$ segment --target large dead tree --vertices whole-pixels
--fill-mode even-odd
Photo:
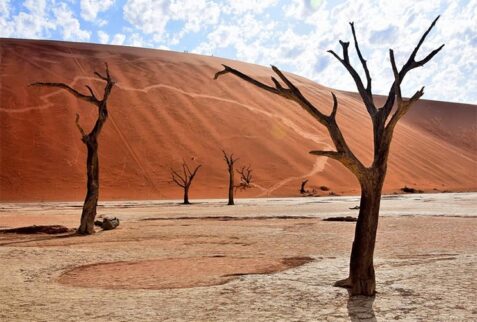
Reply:
[[[353,78],[373,125],[374,157],[372,164],[368,167],[360,161],[350,149],[336,120],[338,102],[335,94],[331,93],[333,100],[333,107],[330,114],[326,115],[319,111],[281,71],[273,65],[272,68],[284,84],[280,83],[276,78],[272,77],[273,86],[267,85],[224,64],[224,70],[215,73],[215,79],[224,74],[230,73],[262,89],[298,103],[305,110],[327,129],[336,149],[335,151],[310,151],[313,155],[328,157],[338,161],[353,173],[359,181],[361,188],[360,212],[355,230],[355,236],[351,253],[349,278],[339,281],[334,285],[350,288],[352,295],[365,295],[370,296],[375,294],[375,275],[373,259],[381,196],[383,184],[386,175],[388,158],[392,137],[397,123],[409,110],[412,105],[424,94],[424,87],[417,91],[410,99],[404,100],[401,93],[401,84],[408,72],[427,63],[442,49],[444,44],[431,52],[421,60],[416,59],[416,55],[427,36],[436,23],[438,16],[423,35],[403,66],[398,71],[392,48],[389,52],[394,81],[389,90],[388,96],[383,106],[378,108],[373,100],[371,76],[366,62],[361,53],[355,31],[354,24],[350,23],[355,48],[366,77],[366,86],[355,68],[351,65],[348,51],[350,43],[341,41],[342,58],[332,50],[328,51],[343,65]]]
[[[234,205],[234,166],[235,162],[239,159],[233,157],[233,153],[229,155],[223,150],[222,150],[224,157],[225,162],[226,160],[227,166],[227,170],[229,174],[229,178],[228,197],[228,205]]]
[[[77,232],[80,234],[94,234],[94,221],[96,216],[99,193],[99,170],[98,147],[98,137],[104,124],[108,117],[107,102],[115,82],[110,75],[108,65],[105,63],[105,76],[95,71],[94,73],[100,80],[105,82],[103,96],[101,99],[96,96],[92,88],[88,85],[86,85],[89,94],[82,93],[64,83],[36,82],[29,86],[35,86],[52,87],[64,89],[78,98],[96,106],[98,111],[98,116],[95,124],[92,130],[87,134],[79,123],[79,114],[76,114],[76,125],[80,132],[82,141],[87,146],[87,161],[86,165],[87,171],[87,191],[83,207],[80,225]]]
[[[174,183],[176,183],[176,184],[184,189],[184,198],[183,204],[190,204],[189,199],[189,189],[193,180],[195,177],[201,165],[199,165],[193,170],[191,170],[186,162],[184,161],[182,165],[182,174],[177,171],[173,169],[171,169],[171,177]]]

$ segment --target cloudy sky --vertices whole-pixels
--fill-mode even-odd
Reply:
[[[354,0],[127,0],[0,0],[0,37],[46,39],[88,42],[146,47],[189,52],[230,58],[265,65],[273,64],[285,70],[304,76],[324,85],[336,88],[355,91],[354,83],[339,62],[326,52],[329,48],[340,52],[339,40],[353,40],[348,23],[354,21],[362,51],[370,66],[375,94],[386,93],[392,79],[388,50],[393,47],[398,63],[402,64],[421,36],[435,17],[440,14],[441,18],[421,49],[421,57],[445,42],[445,48],[427,66],[411,72],[404,85],[404,94],[411,95],[422,86],[426,85],[425,98],[477,104],[477,0]],[[354,48],[350,54],[355,58]]]

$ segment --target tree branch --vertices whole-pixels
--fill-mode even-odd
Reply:
[[[192,181],[192,180],[195,176],[197,172],[201,166],[202,165],[198,165],[192,173],[190,177],[190,181]]]
[[[332,111],[329,117],[330,118],[334,120],[336,117],[337,110],[338,106],[338,102],[336,96],[332,91],[331,93],[333,100],[333,106]]]
[[[82,141],[86,143],[87,137],[87,136],[84,130],[81,126],[79,122],[80,117],[78,113],[76,113],[75,123],[82,137]]]
[[[408,60],[408,62],[415,62],[415,60],[417,53],[424,42],[426,38],[430,32],[437,22],[440,17],[440,15],[438,15],[431,24],[430,26],[425,32],[422,36],[418,43],[412,52]]]
[[[309,152],[310,154],[318,156],[322,156],[327,157],[340,161],[342,160],[344,156],[343,153],[342,153],[335,151],[328,151],[314,150]]]
[[[171,167],[171,177],[174,182],[181,187],[185,188],[186,182],[185,178],[184,178],[173,169]]]
[[[416,56],[421,46],[432,29],[434,27],[440,16],[437,16],[430,26],[425,32],[414,49],[411,53],[408,59],[399,72],[397,78],[395,74],[395,79],[389,90],[388,96],[386,101],[382,108],[384,111],[384,120],[386,121],[391,113],[394,104],[398,88],[400,91],[400,86],[404,78],[408,72],[415,68],[422,66],[431,60],[437,53],[441,51],[444,46],[444,44],[434,50],[421,60],[416,61]],[[391,61],[392,69],[394,74],[397,70],[396,63]],[[391,50],[390,52],[390,59],[391,57]],[[394,54],[392,54],[392,55],[394,60]]]
[[[394,52],[391,48],[389,51],[390,56],[390,60],[394,77],[394,81],[393,86],[394,84],[394,90],[396,94],[398,102],[398,104],[402,104],[402,96],[400,86],[401,81],[400,78],[395,61]]]
[[[424,88],[423,86],[420,90],[416,91],[416,92],[409,100],[405,101],[401,100],[398,104],[397,110],[396,111],[391,118],[386,128],[387,131],[393,131],[398,121],[409,111],[410,107],[424,95]]]
[[[352,30],[354,37],[355,41],[355,45],[359,56],[365,70],[366,76],[368,80],[368,84],[367,88],[365,88],[361,79],[361,78],[357,72],[353,67],[350,62],[348,48],[349,46],[349,42],[344,42],[340,40],[339,42],[342,48],[343,58],[341,58],[332,50],[328,50],[336,59],[342,63],[342,64],[347,70],[353,79],[357,87],[359,93],[362,99],[369,114],[373,119],[377,112],[374,102],[371,91],[371,79],[369,75],[369,71],[367,67],[366,62],[362,57],[356,38],[353,23],[352,26]]]
[[[354,22],[350,22],[350,24],[352,31],[353,36],[356,50],[359,58],[364,69],[367,81],[366,91],[367,91],[370,96],[372,92],[371,89],[371,82],[372,82],[369,70],[367,66],[367,62],[366,61],[363,57],[360,50],[358,43],[354,26]]]
[[[230,73],[254,85],[265,90],[275,94],[279,94],[279,92],[277,89],[267,85],[252,78],[242,73],[241,72],[226,65],[222,64],[224,68],[224,70],[217,72],[214,77],[214,80],[218,79],[218,77],[225,74]]]
[[[326,127],[337,150],[345,156],[341,160],[345,166],[355,173],[365,168],[362,164],[354,155],[348,146],[336,121],[336,116],[338,105],[336,96],[332,92],[333,102],[333,108],[331,113],[328,117],[322,113],[302,95],[298,89],[277,67],[272,66],[273,70],[289,88],[284,88],[273,76],[271,81],[275,84],[275,88],[269,86],[257,81],[249,76],[242,73],[228,66],[224,65],[224,70],[220,71],[215,74],[215,79],[223,74],[230,73],[258,87],[296,102],[320,123]],[[225,160],[230,167],[230,161],[224,150],[222,150]],[[341,42],[346,56],[348,51],[346,49],[349,44]]]
[[[222,150],[224,156],[224,160],[225,160],[229,168],[229,170],[238,159],[239,161],[239,158],[234,159],[233,157],[233,153],[229,155],[224,151],[226,150]]]
[[[96,100],[94,96],[86,95],[74,89],[68,85],[64,83],[43,82],[35,82],[29,85],[30,86],[38,86],[51,87],[55,87],[67,90],[69,92],[78,98],[89,102],[96,103],[97,100]]]
[[[95,95],[93,91],[89,85],[85,85],[86,88],[88,89],[93,100],[97,102],[98,101],[99,101]]]

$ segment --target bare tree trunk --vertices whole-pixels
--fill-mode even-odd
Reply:
[[[234,174],[233,163],[231,167],[229,167],[229,186],[228,201],[228,205],[234,205]]]
[[[191,186],[187,185],[184,189],[184,202],[182,203],[186,204],[190,204],[189,199],[189,187]]]
[[[234,163],[239,159],[233,157],[233,153],[232,152],[229,156],[223,149],[222,151],[224,156],[224,160],[225,160],[227,164],[227,168],[229,175],[229,179],[228,200],[228,205],[234,205],[234,187],[235,189],[234,182]]]
[[[351,293],[353,295],[364,295],[371,296],[375,294],[376,287],[373,260],[378,222],[381,196],[384,177],[381,173],[373,179],[361,184],[361,193],[360,210],[355,229],[355,239],[354,239],[351,253],[350,266]]]
[[[86,144],[87,148],[87,191],[83,207],[80,224],[78,231],[79,234],[94,234],[94,220],[96,216],[96,210],[99,197],[99,170],[98,145],[96,139],[90,138]]]

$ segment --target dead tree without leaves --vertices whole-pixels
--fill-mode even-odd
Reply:
[[[183,188],[184,192],[183,203],[187,205],[190,204],[189,199],[189,190],[193,180],[201,166],[202,165],[197,165],[194,170],[191,170],[188,164],[184,161],[182,165],[182,174],[171,168],[171,177],[174,183]]]
[[[387,170],[387,164],[391,142],[395,128],[398,122],[409,110],[413,104],[421,98],[424,93],[424,87],[419,90],[410,98],[405,100],[401,93],[401,84],[409,71],[425,65],[442,49],[444,44],[432,51],[420,60],[415,58],[421,46],[439,18],[437,17],[423,35],[403,66],[398,70],[394,56],[394,51],[390,49],[389,54],[394,81],[390,87],[387,98],[383,106],[377,107],[374,101],[372,91],[372,82],[367,63],[360,50],[353,21],[350,24],[355,48],[366,77],[366,86],[362,81],[361,77],[351,64],[349,56],[349,42],[339,41],[342,48],[342,57],[333,51],[329,51],[346,69],[356,84],[360,96],[372,121],[373,129],[374,157],[371,166],[365,166],[350,149],[337,122],[338,101],[336,96],[332,92],[333,106],[330,114],[326,115],[319,111],[276,66],[271,67],[285,85],[279,82],[275,77],[271,77],[274,86],[267,85],[235,69],[225,65],[223,70],[216,73],[214,79],[228,73],[232,74],[264,90],[295,102],[327,129],[337,151],[310,151],[314,155],[328,157],[338,161],[353,173],[360,183],[361,191],[360,211],[355,229],[355,235],[351,253],[349,275],[346,279],[336,282],[335,286],[350,288],[350,295],[360,295],[371,296],[375,294],[375,273],[373,260],[382,189]]]
[[[308,193],[308,190],[305,189],[305,187],[309,180],[308,179],[304,179],[301,183],[300,190],[299,189],[300,194],[304,194]]]
[[[229,176],[228,197],[228,205],[234,205],[234,186],[235,188],[234,181],[234,166],[235,162],[239,159],[233,157],[233,153],[229,154],[226,153],[225,150],[222,150],[223,155],[225,161],[227,165],[227,169]]]
[[[240,182],[239,184],[235,186],[235,192],[239,189],[243,191],[244,190],[251,188],[252,180],[252,170],[250,165],[246,167],[244,166],[240,169],[236,170],[239,175],[240,173]]]
[[[89,94],[82,93],[64,83],[40,82],[31,83],[30,86],[51,87],[63,89],[78,98],[92,104],[97,107],[98,113],[98,117],[92,130],[88,133],[82,128],[79,122],[79,114],[76,114],[75,123],[81,135],[81,139],[87,148],[87,159],[86,163],[87,173],[87,191],[84,203],[79,227],[77,231],[78,234],[88,235],[94,233],[94,222],[97,211],[97,204],[99,196],[99,169],[98,146],[98,137],[108,117],[108,111],[107,106],[110,95],[115,82],[111,77],[107,63],[105,63],[105,76],[95,71],[94,73],[101,81],[105,82],[102,99],[98,98],[94,93],[93,89],[88,85],[86,85]]]

